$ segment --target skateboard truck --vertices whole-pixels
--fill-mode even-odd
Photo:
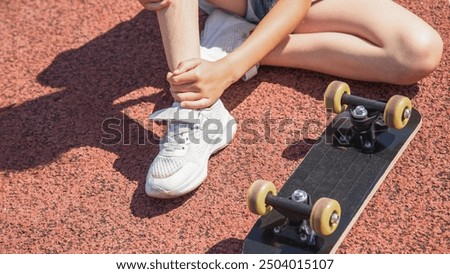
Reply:
[[[272,182],[262,180],[258,180],[253,183],[249,189],[247,197],[247,204],[250,211],[259,215],[266,215],[274,209],[281,214],[282,220],[281,224],[277,223],[276,225],[271,227],[275,237],[294,243],[301,246],[316,246],[316,235],[327,236],[333,233],[339,224],[341,210],[338,202],[328,198],[321,198],[313,204],[308,194],[301,190],[295,190],[289,198],[277,196],[275,187]]]
[[[352,127],[348,130],[344,132],[336,132],[338,142],[334,145],[345,146],[353,146],[358,148],[365,153],[371,153],[375,150],[376,138],[379,133],[384,132],[388,128],[384,122],[379,111],[368,111],[364,105],[356,105],[358,106],[349,105],[348,110]]]
[[[336,131],[335,135],[337,140],[333,138],[333,144],[341,146],[352,146],[360,149],[365,153],[370,153],[374,152],[376,145],[376,138],[380,133],[385,132],[388,128],[401,129],[407,124],[411,115],[411,101],[405,96],[396,95],[390,98],[388,102],[378,101],[356,96],[350,94],[350,88],[346,83],[338,81],[334,81],[328,85],[325,92],[324,99],[326,109],[335,113],[339,113],[347,111],[352,125],[350,129],[344,132]]]
[[[302,246],[316,246],[316,232],[312,229],[308,220],[307,220],[311,213],[312,208],[310,196],[304,190],[297,189],[292,194],[290,198],[281,198],[270,193],[266,196],[266,204],[269,204],[284,216],[284,223],[280,226],[275,226],[273,229],[273,233],[276,237],[296,243]]]

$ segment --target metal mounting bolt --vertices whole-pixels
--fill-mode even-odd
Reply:
[[[298,189],[294,191],[291,196],[291,199],[299,203],[304,203],[306,202],[308,198],[308,194],[305,191]]]
[[[339,138],[339,140],[341,144],[346,143],[348,142],[347,137],[344,135],[340,135]]]
[[[305,241],[309,238],[308,237],[305,233],[301,233],[300,235],[300,239],[301,241]]]
[[[273,231],[275,234],[279,234],[281,232],[281,228],[278,226],[274,228],[273,227]]]
[[[364,141],[364,148],[368,149],[372,148],[372,143],[370,141],[366,141],[365,143]]]
[[[367,109],[363,106],[362,105],[358,105],[352,112],[352,116],[355,118],[359,119],[363,119],[367,117],[368,113]]]

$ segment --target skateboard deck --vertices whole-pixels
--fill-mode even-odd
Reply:
[[[339,202],[341,210],[337,228],[331,235],[323,236],[315,233],[306,241],[306,235],[302,241],[297,240],[299,229],[297,225],[294,229],[287,224],[285,212],[277,210],[275,206],[267,215],[260,217],[247,236],[243,245],[243,253],[334,253],[398,159],[420,128],[421,122],[421,115],[417,110],[411,109],[409,121],[402,129],[388,128],[377,135],[374,145],[370,152],[362,151],[361,148],[346,144],[341,146],[343,132],[348,132],[353,128],[349,111],[345,111],[337,115],[327,127],[325,131],[284,185],[276,196],[289,199],[294,191],[300,189],[306,192],[311,202],[323,197],[328,197]]]

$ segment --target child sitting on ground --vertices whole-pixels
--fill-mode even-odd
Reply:
[[[219,98],[229,86],[240,79],[248,79],[256,74],[259,65],[280,66],[310,70],[351,79],[375,82],[384,82],[402,85],[414,83],[430,74],[439,64],[443,49],[443,43],[438,33],[420,18],[391,0],[210,0],[139,0],[146,9],[156,11],[169,70],[167,77],[175,103],[171,108],[158,111],[151,115],[151,119],[168,121],[168,131],[161,143],[160,152],[148,170],[146,191],[149,196],[159,198],[170,198],[183,195],[197,188],[207,176],[208,158],[230,142],[236,130],[234,119],[224,107]],[[200,39],[198,17],[199,7],[209,15]],[[211,125],[215,125],[213,137],[205,138],[205,131]]]

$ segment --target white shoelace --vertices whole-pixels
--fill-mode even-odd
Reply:
[[[200,128],[195,124],[191,124],[183,123],[179,121],[171,120],[168,125],[167,140],[163,145],[164,151],[171,152],[179,150],[185,150],[190,142],[190,136],[196,135],[196,131]]]
[[[186,150],[190,143],[192,143],[192,138],[200,138],[202,129],[201,124],[207,118],[202,111],[194,110],[178,109],[173,107],[171,108],[163,109],[152,115],[154,120],[165,121],[167,122],[167,133],[165,142],[163,144],[163,148],[165,152],[175,152],[183,150]]]

